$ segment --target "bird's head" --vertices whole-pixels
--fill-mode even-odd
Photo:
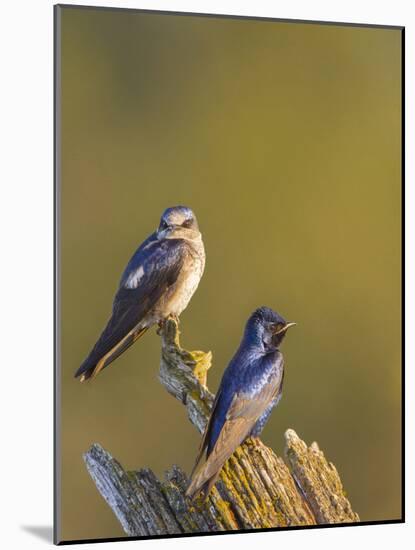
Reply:
[[[288,322],[276,312],[270,308],[264,306],[255,310],[246,323],[245,336],[249,343],[254,345],[263,347],[267,352],[278,348],[285,336],[287,329],[297,324],[293,322]]]
[[[196,218],[193,212],[190,208],[183,206],[176,206],[168,208],[163,212],[157,232],[157,235],[159,239],[165,238],[176,239],[180,238],[193,240],[200,237],[200,232]]]

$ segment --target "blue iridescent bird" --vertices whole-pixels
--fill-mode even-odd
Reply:
[[[161,325],[165,319],[171,316],[177,319],[186,307],[197,288],[204,270],[205,260],[205,252],[202,238],[195,215],[189,207],[177,206],[166,209],[162,215],[158,229],[144,241],[131,258],[123,274],[113,303],[112,314],[104,330],[90,353],[75,374],[82,381],[93,378],[126,350],[153,325],[157,324]]]
[[[239,348],[224,372],[200,446],[199,451],[186,493],[193,500],[201,491],[206,497],[215,483],[225,462],[248,436],[258,437],[267,421],[272,410],[280,400],[282,393],[284,370],[283,354],[278,350],[288,328],[296,324],[284,320],[279,314],[266,306],[256,309],[247,321],[243,337]],[[199,463],[206,450],[206,461],[198,468]]]

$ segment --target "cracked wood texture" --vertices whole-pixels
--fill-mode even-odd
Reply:
[[[187,475],[176,465],[165,473],[164,479],[159,480],[150,469],[144,468],[134,471],[125,471],[118,461],[99,445],[95,443],[84,455],[86,466],[97,488],[116,516],[128,536],[150,536],[280,527],[331,523],[335,524],[360,521],[347,498],[337,471],[333,464],[328,462],[316,443],[308,447],[290,428],[285,434],[285,452],[287,464],[258,439],[249,438],[235,452],[225,465],[218,481],[205,502],[201,497],[192,503],[184,496],[188,481]],[[207,372],[211,365],[211,353],[185,351],[180,347],[178,326],[175,320],[169,318],[161,331],[162,351],[159,379],[166,389],[186,407],[189,419],[201,433],[205,427],[214,398],[206,386]]]

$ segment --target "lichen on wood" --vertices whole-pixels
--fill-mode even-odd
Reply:
[[[120,522],[126,534],[130,536],[150,536],[187,533],[195,533],[336,523],[358,522],[359,518],[346,497],[340,478],[334,465],[328,462],[316,443],[308,447],[291,428],[285,432],[285,454],[288,464],[257,438],[248,438],[235,452],[223,468],[218,481],[205,501],[200,496],[193,504],[184,496],[189,479],[177,465],[165,473],[164,479],[159,480],[150,469],[144,468],[127,473],[115,458],[96,443],[84,455],[86,466],[99,491]],[[207,387],[207,372],[211,365],[212,354],[199,351],[189,352],[180,347],[178,325],[174,319],[168,319],[161,330],[162,347],[159,379],[168,392],[185,405],[190,422],[202,433],[207,422],[214,397]]]

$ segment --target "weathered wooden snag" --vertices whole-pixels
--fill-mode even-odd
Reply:
[[[137,536],[191,533],[332,523],[358,522],[359,518],[346,497],[336,468],[329,462],[315,442],[309,447],[290,429],[285,432],[285,453],[288,465],[258,439],[249,438],[231,457],[223,469],[219,480],[205,502],[200,498],[192,505],[184,495],[188,481],[185,473],[176,465],[166,472],[164,480],[158,480],[152,471],[146,468],[127,473],[118,462],[98,444],[94,444],[84,455],[87,468],[99,491],[115,514],[127,535]],[[159,377],[161,382],[170,393],[185,405],[190,420],[201,433],[204,429],[214,397],[206,387],[207,370],[211,367],[211,353],[189,352],[180,347],[177,322],[169,318],[162,330],[162,353]]]

